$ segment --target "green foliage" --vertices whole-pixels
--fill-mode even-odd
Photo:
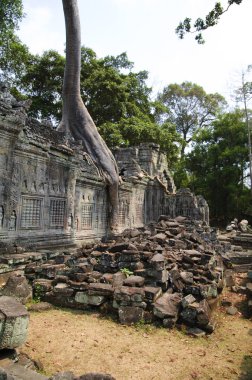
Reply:
[[[169,122],[176,125],[176,130],[181,136],[181,155],[183,157],[186,146],[192,141],[194,140],[196,135],[201,128],[207,125],[215,118],[217,114],[226,104],[225,99],[219,94],[207,94],[201,86],[188,82],[184,82],[181,84],[170,84],[163,89],[163,92],[158,94],[158,103],[156,103],[156,108],[155,117],[157,122],[161,124]]]
[[[119,270],[122,271],[120,272],[126,275],[126,277],[130,277],[128,276],[133,275],[133,272],[131,271],[127,268],[123,268]]]
[[[17,72],[21,72],[23,67],[23,63],[26,59],[28,51],[27,47],[23,45],[15,34],[15,30],[18,29],[18,25],[24,16],[23,9],[22,0],[1,0],[0,5],[0,71],[3,76],[7,78],[9,73],[13,71]]]
[[[40,285],[41,284],[35,283],[33,289],[33,299],[35,303],[37,303],[41,301],[42,293],[43,293],[42,286]]]
[[[65,60],[57,51],[50,50],[43,53],[41,56],[37,55],[31,57],[27,65],[25,74],[20,79],[17,83],[21,92],[27,95],[32,100],[32,104],[30,110],[30,115],[37,118],[51,118],[57,121],[61,120],[61,115],[62,103],[61,96],[63,80]]]
[[[100,133],[110,147],[121,146],[131,146],[138,145],[145,142],[153,142],[159,144],[162,151],[166,152],[168,161],[173,166],[177,160],[178,152],[178,147],[174,142],[180,140],[174,125],[167,123],[161,126],[157,125],[156,123],[150,122],[150,120],[143,115],[139,117],[122,118],[118,123],[104,123],[98,128]]]
[[[196,33],[195,40],[200,44],[204,44],[205,42],[202,35],[201,31],[203,31],[217,24],[219,20],[223,13],[227,12],[231,5],[235,4],[240,5],[243,0],[228,0],[228,4],[227,4],[226,8],[223,8],[221,3],[217,2],[212,10],[206,15],[205,19],[197,18],[192,27],[190,18],[185,18],[184,21],[180,22],[175,31],[179,38],[183,39],[186,33]]]
[[[18,24],[22,19],[24,15],[23,13],[23,9],[22,0],[1,0],[0,7],[0,22],[1,38],[8,36],[10,32],[11,33],[16,29],[18,28]]]
[[[142,142],[153,142],[159,144],[162,150],[167,153],[168,161],[175,164],[178,153],[178,146],[173,143],[180,140],[173,123],[168,122],[158,125],[155,121],[153,113],[154,104],[150,100],[151,89],[145,84],[149,74],[145,71],[132,72],[133,64],[128,59],[125,52],[115,57],[109,56],[99,59],[91,48],[82,47],[81,54],[81,95],[103,138],[110,147],[121,146],[138,145]],[[41,56],[37,55],[24,54],[24,58],[20,57],[22,64],[16,67],[23,67],[19,71],[15,69],[17,60],[13,49],[14,56],[10,59],[12,74],[14,78],[15,87],[13,91],[18,99],[27,97],[33,101],[29,113],[34,118],[51,118],[57,124],[61,119],[62,105],[61,96],[65,59],[57,52],[52,50],[44,52]],[[157,101],[154,106],[159,109],[163,106]]]
[[[246,125],[243,120],[243,114],[239,111],[231,113],[223,114],[209,126],[205,128],[198,134],[197,139],[192,151],[187,155],[185,166],[189,173],[189,186],[195,193],[203,195],[207,200],[210,206],[211,218],[217,221],[226,221],[235,217],[241,217],[246,211],[249,205],[250,199],[249,190],[246,185],[246,172],[248,165],[248,158],[247,135]]]

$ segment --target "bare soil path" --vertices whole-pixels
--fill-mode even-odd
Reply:
[[[42,312],[31,312],[28,342],[22,347],[21,351],[29,355],[32,359],[39,360],[43,365],[45,373],[49,374],[68,370],[80,375],[89,372],[98,372],[109,373],[119,380],[189,380],[193,379],[208,380],[252,380],[252,321],[244,318],[240,313],[234,316],[227,315],[223,308],[218,308],[216,314],[218,325],[216,331],[208,337],[196,339],[188,336],[182,331],[146,326],[139,326],[125,327],[112,320],[97,315],[79,311],[54,309]]]

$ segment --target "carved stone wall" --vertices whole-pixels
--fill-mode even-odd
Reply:
[[[108,197],[106,185],[98,169],[80,144],[65,140],[63,134],[54,130],[47,122],[41,122],[27,118],[25,110],[26,103],[17,101],[6,92],[2,94],[0,89],[0,241],[27,245],[33,247],[73,244],[89,239],[99,239],[108,233]],[[196,197],[187,189],[177,191],[168,168],[166,157],[155,144],[143,144],[139,147],[116,149],[115,154],[123,181],[119,191],[119,231],[127,228],[140,227],[149,222],[157,220],[160,215],[165,214],[173,217],[179,215],[187,216],[208,222],[208,207],[203,197]]]

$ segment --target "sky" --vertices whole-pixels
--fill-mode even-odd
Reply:
[[[252,0],[244,0],[241,5],[233,5],[221,18],[218,25],[207,30],[203,35],[206,41],[205,45],[197,45],[193,35],[187,35],[184,40],[180,40],[175,33],[175,29],[179,22],[188,16],[194,20],[198,17],[204,17],[213,7],[217,0],[78,0],[82,32],[82,44],[93,49],[99,58],[109,55],[118,55],[126,51],[130,61],[134,62],[134,71],[147,70],[149,74],[148,84],[152,86],[155,94],[171,83],[181,83],[187,80],[202,86],[209,93],[219,92],[228,99],[235,87],[239,85],[242,73],[252,61],[251,39],[252,35]],[[46,50],[54,49],[63,54],[65,41],[65,32],[64,19],[61,0],[23,0],[24,9],[26,16],[20,25],[19,37],[30,49],[32,53],[41,53]],[[228,0],[221,0],[224,7]]]

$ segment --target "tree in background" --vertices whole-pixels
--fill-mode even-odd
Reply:
[[[163,89],[162,93],[158,94],[158,100],[162,106],[156,109],[156,121],[161,124],[168,122],[175,124],[177,132],[181,135],[181,158],[183,159],[185,149],[194,139],[199,130],[205,126],[209,125],[226,104],[225,99],[219,94],[207,94],[201,86],[190,82],[184,82],[181,84],[170,84]]]
[[[250,64],[247,68],[246,72],[243,71],[241,75],[241,85],[235,91],[235,99],[237,103],[237,104],[241,103],[243,110],[244,108],[244,116],[247,128],[248,149],[249,167],[250,184],[251,194],[252,192],[252,157],[251,134],[251,112],[248,108],[250,102],[252,98],[252,82],[247,80],[247,74],[251,71],[252,67]]]
[[[2,77],[11,80],[15,74],[21,75],[22,71],[29,57],[28,48],[24,45],[23,45],[19,39],[15,34],[15,30],[17,30],[19,23],[24,16],[23,9],[22,0],[1,0],[0,7],[0,72]]]
[[[218,222],[223,222],[235,217],[242,217],[249,207],[250,201],[250,194],[246,182],[248,163],[248,153],[246,124],[241,111],[237,111],[222,115],[209,126],[202,129],[198,135],[192,151],[186,156],[186,169],[188,170],[190,179],[189,184],[190,188],[198,194],[202,194],[206,198],[209,203],[211,214],[211,218]]]
[[[81,66],[80,89],[83,102],[87,106],[100,133],[109,147],[137,145],[141,142],[154,142],[160,145],[162,150],[166,152],[169,162],[175,163],[178,155],[178,146],[173,143],[180,139],[173,124],[169,122],[158,125],[155,121],[153,110],[154,105],[150,98],[151,88],[147,86],[148,73],[145,71],[133,72],[134,66],[125,53],[115,56],[107,56],[99,59],[91,48],[81,47]],[[33,101],[28,115],[38,118],[50,118],[56,125],[60,122],[62,114],[62,101],[61,97],[65,60],[58,52],[51,50],[40,55],[30,56],[26,64],[24,73],[15,75],[15,97],[20,98],[27,97]]]
[[[27,62],[23,75],[17,76],[15,81],[16,91],[16,97],[25,96],[33,101],[32,102],[29,112],[29,116],[41,119],[45,118],[54,120],[55,124],[61,120],[62,112],[62,88],[64,72],[65,60],[58,52],[51,50],[45,52],[41,55],[30,56],[29,62]]]

